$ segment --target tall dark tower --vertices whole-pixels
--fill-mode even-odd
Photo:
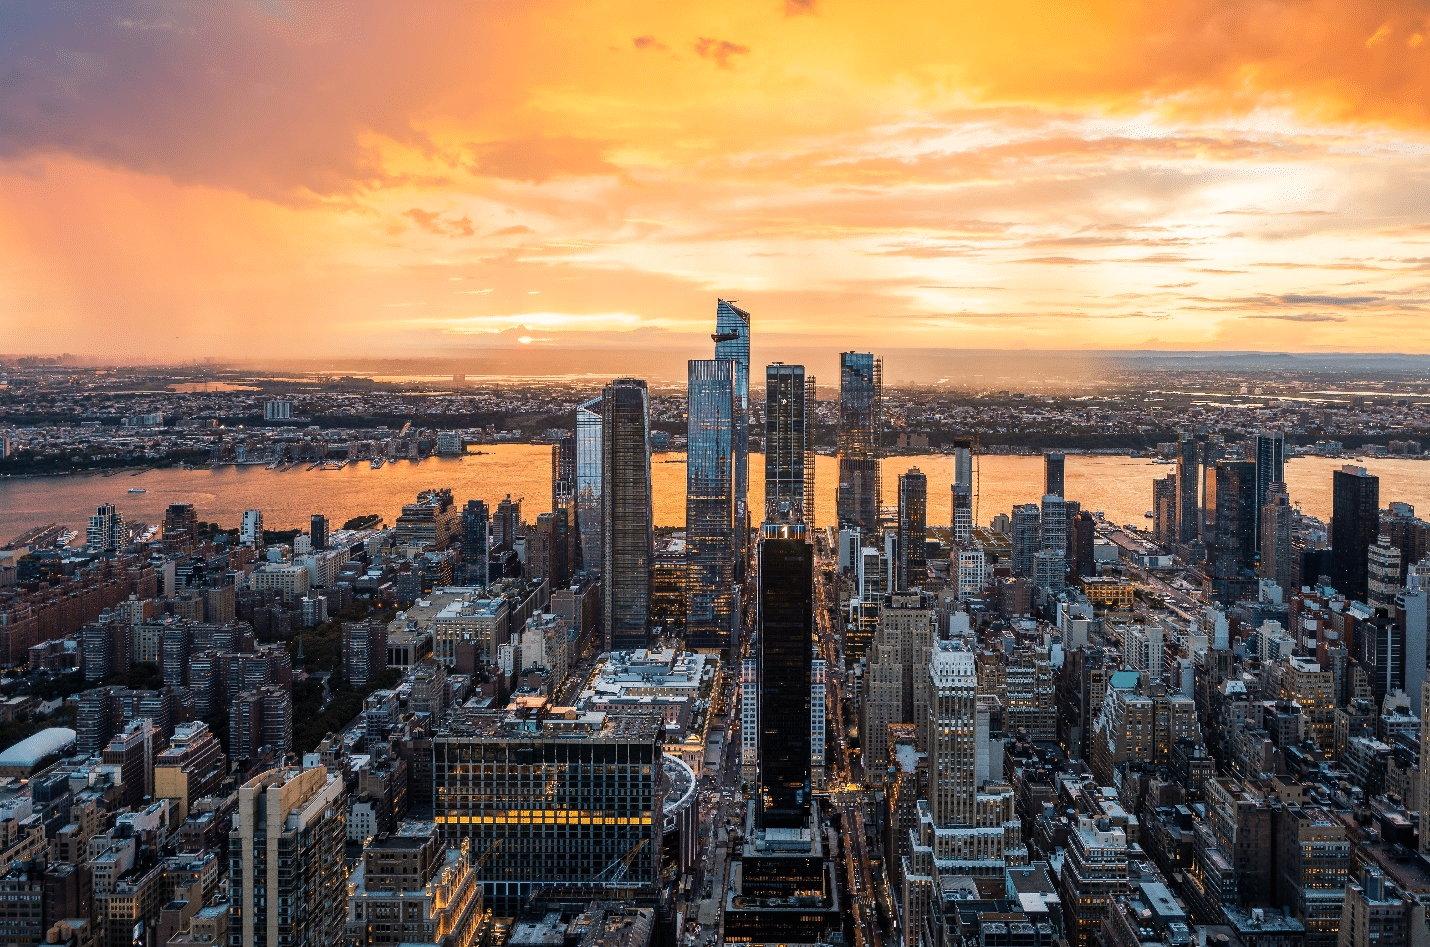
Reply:
[[[878,456],[881,438],[882,410],[882,362],[869,353],[841,353],[839,453],[839,480],[837,504],[838,525],[870,530],[877,528],[881,501],[881,488]]]
[[[646,647],[651,567],[653,558],[653,528],[649,433],[648,390],[644,380],[618,379],[605,387],[601,401],[602,435],[602,497],[603,604],[607,650]]]
[[[1256,549],[1261,550],[1261,535],[1260,520],[1262,508],[1266,505],[1272,483],[1284,483],[1284,435],[1279,432],[1266,433],[1255,436],[1256,496]]]
[[[737,555],[736,532],[737,513],[733,471],[733,439],[738,407],[735,386],[735,364],[733,360],[691,360],[688,364],[688,428],[686,518],[687,603],[686,630],[688,646],[699,650],[730,648],[737,602],[736,561]]]
[[[1177,482],[1176,496],[1177,512],[1176,517],[1177,535],[1176,540],[1183,544],[1189,544],[1198,538],[1200,527],[1199,482],[1199,459],[1197,442],[1189,435],[1183,435],[1179,441],[1176,472]]]
[[[811,787],[811,669],[813,638],[813,547],[800,538],[763,538],[760,543],[758,608],[760,644],[759,691],[759,747],[760,793],[757,817],[760,828],[808,828],[810,819]]]
[[[557,439],[552,445],[552,510],[568,507],[573,501],[576,490],[576,454],[575,439],[569,432]]]
[[[315,551],[322,551],[327,549],[328,543],[329,522],[326,516],[319,514],[313,514],[310,518],[310,532],[311,548]]]
[[[1216,463],[1212,480],[1215,518],[1215,536],[1210,550],[1213,561],[1213,585],[1216,596],[1223,604],[1230,605],[1239,599],[1251,580],[1256,543],[1255,481],[1256,467],[1253,462],[1223,460]]]
[[[1065,455],[1060,452],[1051,452],[1044,455],[1045,467],[1045,495],[1054,495],[1065,498]]]
[[[809,389],[803,366],[774,363],[766,368],[765,450],[765,507],[762,521],[776,523],[812,522],[814,495],[805,488],[810,479],[813,454],[807,426]]]
[[[926,536],[927,528],[927,477],[916,467],[899,477],[898,516],[898,560],[896,574],[897,589],[902,591],[915,587],[925,587],[927,580]]]
[[[734,470],[733,482],[734,486],[735,517],[738,522],[738,547],[742,552],[747,544],[748,514],[747,502],[748,482],[748,439],[751,314],[728,301],[718,298],[716,331],[713,335],[715,359],[733,361],[736,416],[733,423],[732,451]]]
[[[1377,539],[1379,528],[1379,479],[1361,467],[1346,465],[1333,473],[1333,512],[1331,526],[1332,579],[1337,589],[1351,599],[1364,601],[1368,583],[1368,552]]]
[[[469,499],[461,514],[461,546],[463,583],[477,587],[484,587],[489,584],[490,526],[490,514],[486,503],[477,499]]]

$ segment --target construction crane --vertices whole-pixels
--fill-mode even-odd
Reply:
[[[595,877],[594,881],[599,883],[606,882],[617,884],[624,880],[632,863],[637,855],[649,840],[643,839],[628,850],[624,856],[608,865],[602,872]]]
[[[498,838],[491,843],[484,852],[473,865],[473,869],[480,869],[501,845],[504,839]]]

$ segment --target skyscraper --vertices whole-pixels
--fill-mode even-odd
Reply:
[[[954,543],[965,544],[972,538],[973,520],[973,486],[972,441],[967,439],[954,440],[954,456],[955,474],[951,489],[951,523]]]
[[[105,504],[98,507],[95,515],[90,518],[86,533],[86,544],[92,548],[104,551],[115,551],[123,546],[127,537],[122,516],[113,504]]]
[[[461,546],[463,583],[484,588],[489,583],[490,518],[487,506],[482,500],[472,499],[467,501],[461,515]]]
[[[841,388],[839,443],[839,479],[837,510],[840,525],[852,525],[869,531],[877,527],[881,501],[878,453],[880,446],[882,416],[882,362],[869,353],[841,353]]]
[[[1061,495],[1050,492],[1042,497],[1040,528],[1041,548],[1065,556],[1067,548],[1067,529],[1068,517],[1067,504]]]
[[[718,299],[716,330],[712,337],[715,344],[714,358],[718,360],[728,360],[734,363],[734,384],[736,413],[733,424],[732,450],[734,467],[734,486],[735,516],[738,521],[739,547],[743,550],[746,540],[744,532],[748,527],[748,428],[749,406],[750,331],[751,315],[729,301]]]
[[[1060,452],[1051,452],[1044,455],[1045,467],[1045,494],[1065,497],[1065,455]]]
[[[765,522],[812,522],[813,493],[806,490],[811,474],[812,446],[807,425],[809,385],[803,366],[774,363],[766,368],[765,449]]]
[[[936,641],[931,658],[926,742],[929,756],[929,807],[933,822],[941,826],[973,826],[975,821],[976,793],[976,756],[977,675],[974,652],[960,649],[953,641]]]
[[[927,578],[926,540],[927,528],[927,478],[916,466],[898,478],[898,557],[896,573],[896,584],[899,591],[925,586]]]
[[[1177,522],[1177,480],[1174,472],[1153,482],[1153,496],[1154,536],[1159,543],[1171,544],[1178,541]]]
[[[642,379],[617,379],[605,387],[601,401],[602,461],[602,485],[603,607],[607,650],[645,647],[647,643],[647,621],[653,546],[652,496],[649,442],[649,414],[647,385]]]
[[[1294,551],[1292,527],[1293,519],[1293,509],[1284,483],[1273,482],[1269,487],[1260,512],[1259,526],[1260,550],[1259,577],[1278,583],[1287,593],[1294,591],[1293,570]]]
[[[574,437],[568,433],[556,439],[552,446],[552,510],[567,506],[572,502],[576,488],[576,450]]]
[[[687,606],[686,631],[688,646],[697,649],[727,649],[732,645],[736,604],[736,507],[733,446],[738,409],[735,388],[736,364],[734,360],[691,360],[688,364],[688,425],[686,519]]]
[[[761,828],[809,828],[811,795],[811,671],[813,636],[813,548],[801,538],[762,538],[759,549],[759,752],[760,786],[757,823]]]
[[[591,570],[601,568],[603,563],[601,536],[603,462],[602,457],[603,444],[601,406],[603,398],[599,397],[580,404],[576,409],[575,432],[575,513],[576,529],[579,539],[582,569]]]
[[[1255,440],[1256,490],[1255,494],[1256,516],[1256,549],[1261,550],[1261,541],[1260,516],[1273,483],[1284,483],[1284,436],[1280,431],[1256,435]]]
[[[329,523],[327,517],[321,514],[313,514],[310,518],[310,533],[311,547],[313,551],[322,551],[327,549],[328,541]]]
[[[1224,605],[1230,605],[1239,599],[1250,583],[1252,566],[1255,559],[1255,464],[1249,461],[1220,460],[1215,464],[1211,506],[1215,515],[1215,535],[1209,551],[1213,561],[1213,585],[1216,596]]]
[[[1375,542],[1379,529],[1379,478],[1368,474],[1365,468],[1352,465],[1345,465],[1333,473],[1333,512],[1330,532],[1332,556],[1332,578],[1336,588],[1350,599],[1363,600],[1367,593],[1368,550]]]
[[[520,535],[522,521],[521,510],[521,499],[513,500],[509,493],[497,505],[491,528],[492,546],[494,550],[512,550]]]
[[[229,837],[229,896],[234,906],[229,943],[235,947],[275,947],[279,944],[310,947],[340,943],[346,918],[347,872],[345,865],[346,821],[343,779],[320,767],[306,770],[271,769],[239,788],[237,810]]]
[[[1182,544],[1188,544],[1198,538],[1200,528],[1199,505],[1199,469],[1197,443],[1191,436],[1183,434],[1178,444],[1177,467],[1177,513],[1176,517],[1177,541]]]
[[[1015,573],[1031,578],[1034,574],[1034,557],[1041,547],[1041,532],[1040,528],[1041,514],[1039,507],[1034,504],[1023,504],[1014,507],[1012,518],[1012,563]]]

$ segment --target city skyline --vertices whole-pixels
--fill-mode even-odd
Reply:
[[[707,331],[707,299],[718,293],[758,312],[766,345],[794,348],[837,332],[853,348],[1003,348],[1015,339],[1046,349],[1427,351],[1423,333],[1426,112],[1430,26],[1415,3],[1268,4],[1249,14],[1184,2],[1068,10],[1027,2],[998,10],[943,4],[896,17],[827,0],[723,5],[567,4],[482,11],[431,5],[419,15],[378,4],[327,11],[311,8],[9,7],[7,51],[17,78],[0,97],[0,241],[10,262],[0,278],[8,350],[111,358],[252,358],[261,354],[420,355],[433,349],[525,353],[694,349]]]

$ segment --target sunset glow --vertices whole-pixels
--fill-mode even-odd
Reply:
[[[1430,351],[1425,307],[1430,285],[1430,9],[1420,2],[866,3],[843,0],[766,0],[700,4],[581,1],[540,3],[6,6],[0,13],[0,352],[76,352],[111,358],[433,354],[477,347],[705,346],[717,293],[752,310],[764,344],[926,347]]]

